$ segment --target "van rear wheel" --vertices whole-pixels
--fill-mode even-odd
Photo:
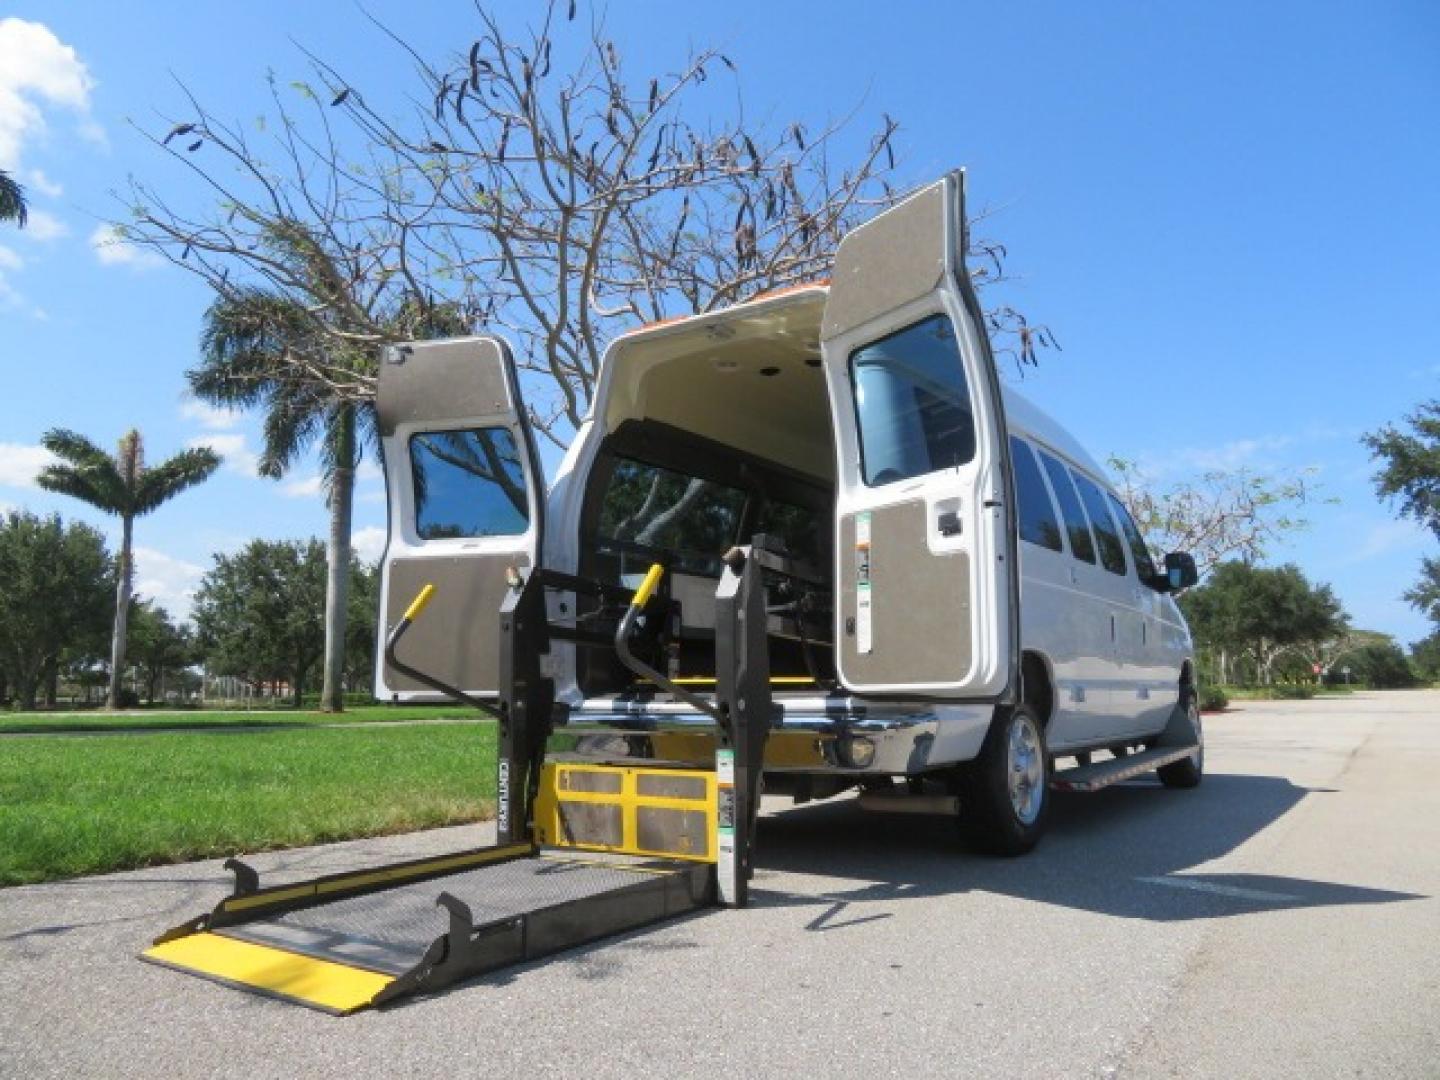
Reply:
[[[1002,856],[1026,854],[1039,842],[1048,821],[1050,765],[1042,724],[1032,705],[1023,704],[998,710],[977,758],[962,768],[960,779],[960,811],[962,828],[973,845],[989,853]]]

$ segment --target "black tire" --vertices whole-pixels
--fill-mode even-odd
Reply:
[[[1164,786],[1181,789],[1196,788],[1203,780],[1204,760],[1204,745],[1203,728],[1198,707],[1197,696],[1192,688],[1184,688],[1177,707],[1188,711],[1199,741],[1197,751],[1192,755],[1157,769],[1157,775]]]
[[[1042,724],[1035,709],[1029,703],[998,710],[977,758],[963,767],[960,776],[960,809],[962,829],[970,843],[989,854],[1008,857],[1026,854],[1039,842],[1048,822],[1050,806],[1050,763]],[[1011,770],[1027,773],[1026,778],[1017,778],[1017,794],[1012,797]],[[1018,756],[1012,758],[1012,740]]]

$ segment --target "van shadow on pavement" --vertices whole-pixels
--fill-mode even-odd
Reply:
[[[1054,793],[1049,833],[1033,854],[1015,859],[995,859],[966,850],[952,821],[919,816],[866,813],[851,799],[807,805],[762,818],[757,843],[757,876],[750,891],[756,905],[814,905],[821,910],[807,928],[820,931],[888,917],[882,906],[907,899],[971,892],[986,892],[1115,916],[1164,922],[1214,918],[1280,908],[1386,903],[1422,898],[1414,894],[1274,875],[1187,871],[1225,855],[1280,819],[1306,797],[1325,798],[1328,790],[1300,788],[1282,777],[1209,774],[1197,790],[1168,790],[1155,781],[1136,781],[1088,794]],[[861,882],[811,895],[766,888],[766,870]]]

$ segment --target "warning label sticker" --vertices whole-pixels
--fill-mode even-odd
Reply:
[[[856,624],[856,640],[858,653],[869,654],[873,649],[872,627],[873,623],[871,585],[872,560],[871,541],[871,512],[862,512],[856,515],[855,548]]]

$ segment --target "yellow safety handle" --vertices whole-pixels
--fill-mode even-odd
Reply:
[[[657,563],[652,565],[633,597],[631,606],[635,608],[643,608],[653,594],[659,584],[664,572],[664,566]]]
[[[403,617],[407,621],[413,621],[418,618],[437,592],[434,583],[427,583],[415,597],[405,612]]]

